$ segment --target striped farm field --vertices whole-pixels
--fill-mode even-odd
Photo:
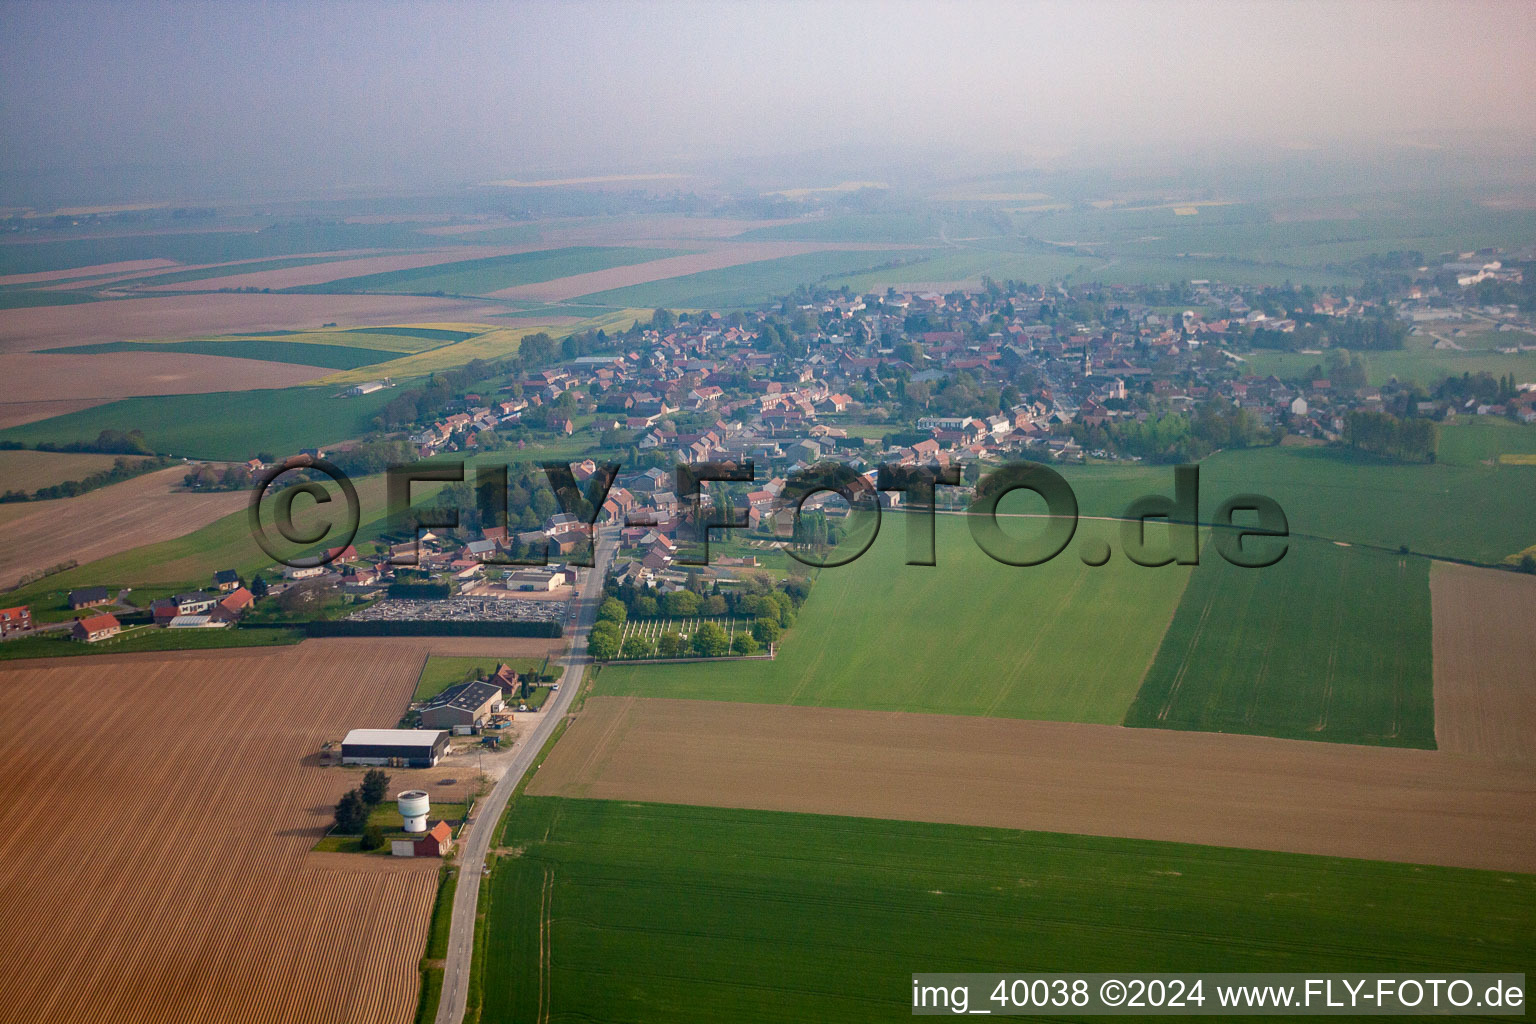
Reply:
[[[351,728],[392,726],[408,701],[426,648],[419,643],[335,640],[287,648],[13,662],[0,670],[0,697],[13,721],[27,724],[0,737],[0,787],[12,815],[0,837],[0,887],[7,905],[0,955],[7,979],[3,1020],[148,1022],[404,1024],[415,1014],[421,956],[438,878],[436,861],[310,853],[340,795],[360,781],[360,770],[318,767],[312,755]]]

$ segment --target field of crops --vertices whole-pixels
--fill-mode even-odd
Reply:
[[[522,796],[508,812],[502,844],[517,853],[499,860],[491,876],[482,1019],[487,1023],[538,1020],[714,1022],[788,1020],[893,1021],[910,1019],[910,974],[915,971],[1172,971],[1198,966],[1215,971],[1527,970],[1532,950],[1527,922],[1536,914],[1536,877],[1152,842],[863,819]]]
[[[1435,745],[1428,559],[1343,547],[1333,543],[1293,541],[1284,560],[1263,570],[1232,567],[1208,548],[1192,578],[1151,669],[1126,719],[1127,725],[1431,748]]]
[[[1123,718],[1183,591],[1190,570],[1176,566],[1153,569],[1136,566],[1119,557],[1099,568],[1086,567],[1073,549],[1045,565],[1019,569],[993,561],[974,542],[962,517],[940,516],[937,525],[937,567],[905,566],[907,517],[890,516],[873,548],[849,566],[823,570],[775,661],[654,667],[614,665],[604,669],[597,684],[601,693],[1114,723]],[[1101,524],[1084,523],[1078,536],[1099,535]]]
[[[40,442],[93,442],[102,429],[143,430],[147,444],[159,453],[214,460],[244,461],[264,451],[280,458],[308,447],[360,436],[368,431],[372,418],[395,394],[387,389],[360,397],[339,397],[336,387],[298,387],[242,391],[130,398],[0,431],[0,440],[15,440],[32,446]]]
[[[401,1024],[412,1019],[438,864],[309,853],[329,823],[331,806],[359,773],[306,763],[324,742],[358,726],[390,726],[408,697],[419,661],[391,642],[323,641],[261,652],[209,652],[12,664],[0,669],[0,693],[10,711],[29,724],[0,743],[12,819],[0,842],[0,888],[7,893],[7,928],[0,937],[0,962],[7,964],[7,1019],[218,1022],[236,1024],[276,1021]]]
[[[545,281],[608,268],[679,255],[681,250],[629,247],[581,246],[475,259],[453,263],[346,278],[315,285],[301,286],[291,291],[314,293],[381,292],[420,294],[443,293],[447,294],[480,295],[519,285]]]
[[[816,252],[743,264],[578,296],[579,302],[610,306],[652,308],[658,307],[699,308],[744,306],[767,300],[801,285],[844,276],[899,261],[920,259],[927,254],[924,250],[881,250],[837,251]]]
[[[333,369],[351,369],[388,361],[399,357],[400,353],[354,346],[297,343],[288,340],[266,339],[228,339],[157,343],[113,342],[73,347],[61,350],[73,354],[108,354],[124,352],[169,352],[199,355],[211,355],[304,365]]]

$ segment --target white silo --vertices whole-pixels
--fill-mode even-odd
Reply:
[[[429,794],[423,790],[402,791],[397,798],[399,812],[404,820],[404,831],[411,833],[423,833],[427,831],[426,821],[429,811]]]

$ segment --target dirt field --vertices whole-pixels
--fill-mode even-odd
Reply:
[[[70,498],[0,506],[0,587],[13,585],[20,577],[70,558],[82,564],[139,546],[180,537],[227,514],[243,508],[250,497],[245,491],[200,494],[175,491],[187,471],[182,467],[172,467]]]
[[[1076,724],[730,703],[592,697],[528,788],[535,795],[636,800],[933,821],[1505,870],[1536,871],[1536,774],[1525,766],[1417,750]]]
[[[0,286],[9,285],[42,283],[90,276],[140,272],[157,272],[177,266],[174,260],[158,258],[95,265],[59,270],[20,274],[0,275]]]
[[[359,770],[314,766],[319,743],[355,727],[392,725],[412,692],[424,643],[337,640],[272,651],[207,652],[12,663],[0,669],[0,700],[25,727],[0,736],[0,784],[12,817],[0,839],[0,890],[6,893],[8,927],[0,935],[0,962],[6,964],[6,1019],[217,1022],[408,1022],[413,1016],[437,863],[309,853],[340,794],[361,779]]]
[[[676,256],[503,289],[488,294],[498,298],[552,301],[559,301],[601,291],[749,263],[797,255],[820,250],[885,250],[905,248],[899,245],[854,243],[764,242],[724,243],[705,252]],[[644,245],[666,245],[668,240],[646,239]]]
[[[360,326],[439,321],[472,322],[505,309],[475,301],[412,296],[369,295],[236,294],[222,293],[124,299],[69,305],[0,310],[0,355],[72,345],[124,340],[184,338],[248,331],[317,328],[328,321]]]
[[[99,470],[110,469],[119,456],[106,454],[43,452],[24,450],[0,451],[0,490],[18,489],[30,492],[39,488],[85,477]]]
[[[1441,751],[1536,763],[1536,577],[1438,562],[1432,566],[1430,582],[1432,604],[1436,742]]]
[[[0,427],[8,427],[133,396],[199,393],[289,387],[317,379],[329,372],[321,367],[232,357],[168,352],[134,351],[109,354],[19,353],[4,355],[7,395],[26,396],[20,402],[0,401]]]

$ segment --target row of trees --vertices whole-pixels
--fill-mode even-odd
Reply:
[[[390,778],[384,771],[374,768],[366,773],[360,786],[348,791],[336,805],[334,818],[336,830],[346,834],[362,834],[361,847],[366,850],[377,849],[383,845],[383,831],[377,826],[367,826],[368,819],[373,809],[383,802],[387,795]]]
[[[776,586],[765,574],[753,573],[744,580],[742,587],[722,593],[717,583],[714,593],[704,596],[688,588],[661,594],[649,587],[638,588],[628,585],[613,589],[599,608],[598,620],[589,638],[589,650],[597,659],[629,658],[748,655],[776,642],[791,625],[810,590],[809,578],[794,576]],[[672,630],[655,639],[639,636],[623,637],[623,625],[630,617],[648,619],[663,616],[674,618],[751,617],[751,631],[739,630],[732,638],[718,622],[706,621],[687,636]]]
[[[1399,418],[1387,413],[1362,411],[1351,413],[1346,420],[1345,439],[1352,448],[1384,457],[1415,462],[1434,462],[1437,450],[1437,426],[1429,420],[1417,417]]]
[[[173,460],[161,457],[136,460],[117,458],[111,468],[97,471],[79,480],[66,481],[40,488],[30,493],[19,489],[10,489],[0,496],[0,503],[36,501],[73,497],[101,487],[116,483],[171,465]]]

